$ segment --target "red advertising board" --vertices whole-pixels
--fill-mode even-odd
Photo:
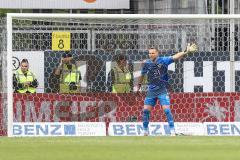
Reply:
[[[13,117],[16,122],[52,122],[85,121],[102,121],[106,122],[115,121],[120,122],[137,121],[141,121],[142,108],[144,103],[145,94],[138,94],[134,93],[126,94],[98,93],[89,93],[85,94],[72,95],[62,94],[14,94],[14,101],[13,105],[14,115]],[[215,122],[220,121],[231,122],[240,120],[240,93],[173,93],[170,95],[172,104],[172,112],[176,122]],[[166,118],[159,104],[152,110],[151,121],[166,121]],[[6,135],[6,109],[1,104],[0,111],[0,135]]]

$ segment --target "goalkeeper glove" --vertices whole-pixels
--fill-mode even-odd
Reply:
[[[197,45],[195,43],[191,44],[189,42],[184,52],[186,54],[188,54],[196,52],[198,49]]]

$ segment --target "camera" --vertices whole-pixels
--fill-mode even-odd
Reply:
[[[69,90],[77,90],[78,87],[77,86],[75,82],[70,82],[69,86]]]

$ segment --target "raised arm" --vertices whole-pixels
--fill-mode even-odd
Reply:
[[[56,75],[60,75],[63,63],[63,58],[61,58],[60,62],[57,68],[55,69],[54,74]]]
[[[173,58],[173,60],[177,60],[183,58],[185,55],[193,53],[197,51],[198,49],[197,45],[195,43],[191,44],[189,43],[186,48],[185,51],[176,53],[176,54],[172,56]]]

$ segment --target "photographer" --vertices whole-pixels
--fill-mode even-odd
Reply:
[[[14,73],[13,78],[13,86],[15,91],[13,92],[18,93],[36,93],[36,89],[38,86],[38,82],[36,78],[36,77],[33,72],[29,70],[29,63],[27,59],[24,59],[21,61],[20,68]]]
[[[108,76],[108,90],[112,92],[113,93],[129,93],[132,91],[132,87],[133,81],[131,73],[129,70],[127,62],[127,57],[123,54],[116,54],[113,59],[117,62],[116,66],[112,67],[112,68]]]
[[[63,54],[59,64],[55,71],[55,75],[58,76],[60,76],[60,93],[80,93],[80,84],[81,76],[79,68],[75,63],[71,54],[67,53],[69,54]]]

